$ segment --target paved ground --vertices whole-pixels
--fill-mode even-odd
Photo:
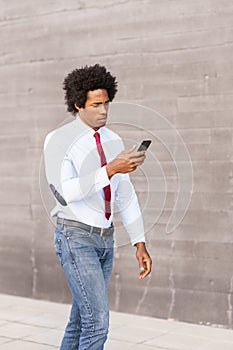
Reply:
[[[114,312],[111,312],[111,324],[109,338],[105,348],[107,350],[124,350],[129,349],[134,350],[233,350],[233,331],[221,328],[216,328],[208,326],[195,325],[181,322],[163,320]],[[0,295],[0,350],[43,350],[58,349],[70,308],[69,305],[55,303],[5,295]]]

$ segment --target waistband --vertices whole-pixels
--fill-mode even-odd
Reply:
[[[97,234],[101,236],[109,236],[113,234],[114,228],[113,224],[108,228],[103,228],[92,226],[89,225],[78,221],[65,219],[57,217],[57,224],[60,224],[66,226],[80,228],[87,231],[91,233]]]

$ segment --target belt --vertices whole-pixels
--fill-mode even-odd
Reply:
[[[97,234],[101,236],[109,236],[113,234],[114,229],[113,224],[108,228],[102,228],[88,225],[78,221],[65,219],[57,217],[57,224],[61,224],[67,226],[80,228],[87,231],[91,233]]]

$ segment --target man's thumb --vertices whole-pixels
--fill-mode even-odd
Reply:
[[[133,145],[132,147],[126,150],[125,149],[125,153],[129,154],[130,153],[134,151],[136,147],[136,145]]]

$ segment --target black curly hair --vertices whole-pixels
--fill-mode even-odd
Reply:
[[[87,95],[88,91],[92,91],[98,89],[106,89],[108,93],[109,100],[112,101],[117,91],[117,85],[116,78],[111,75],[110,72],[107,72],[106,67],[96,64],[93,66],[86,66],[79,69],[74,70],[65,77],[63,84],[63,88],[65,91],[65,101],[67,105],[67,110],[75,116],[78,112],[75,106],[75,102],[80,108],[85,108],[85,104],[87,99]]]

